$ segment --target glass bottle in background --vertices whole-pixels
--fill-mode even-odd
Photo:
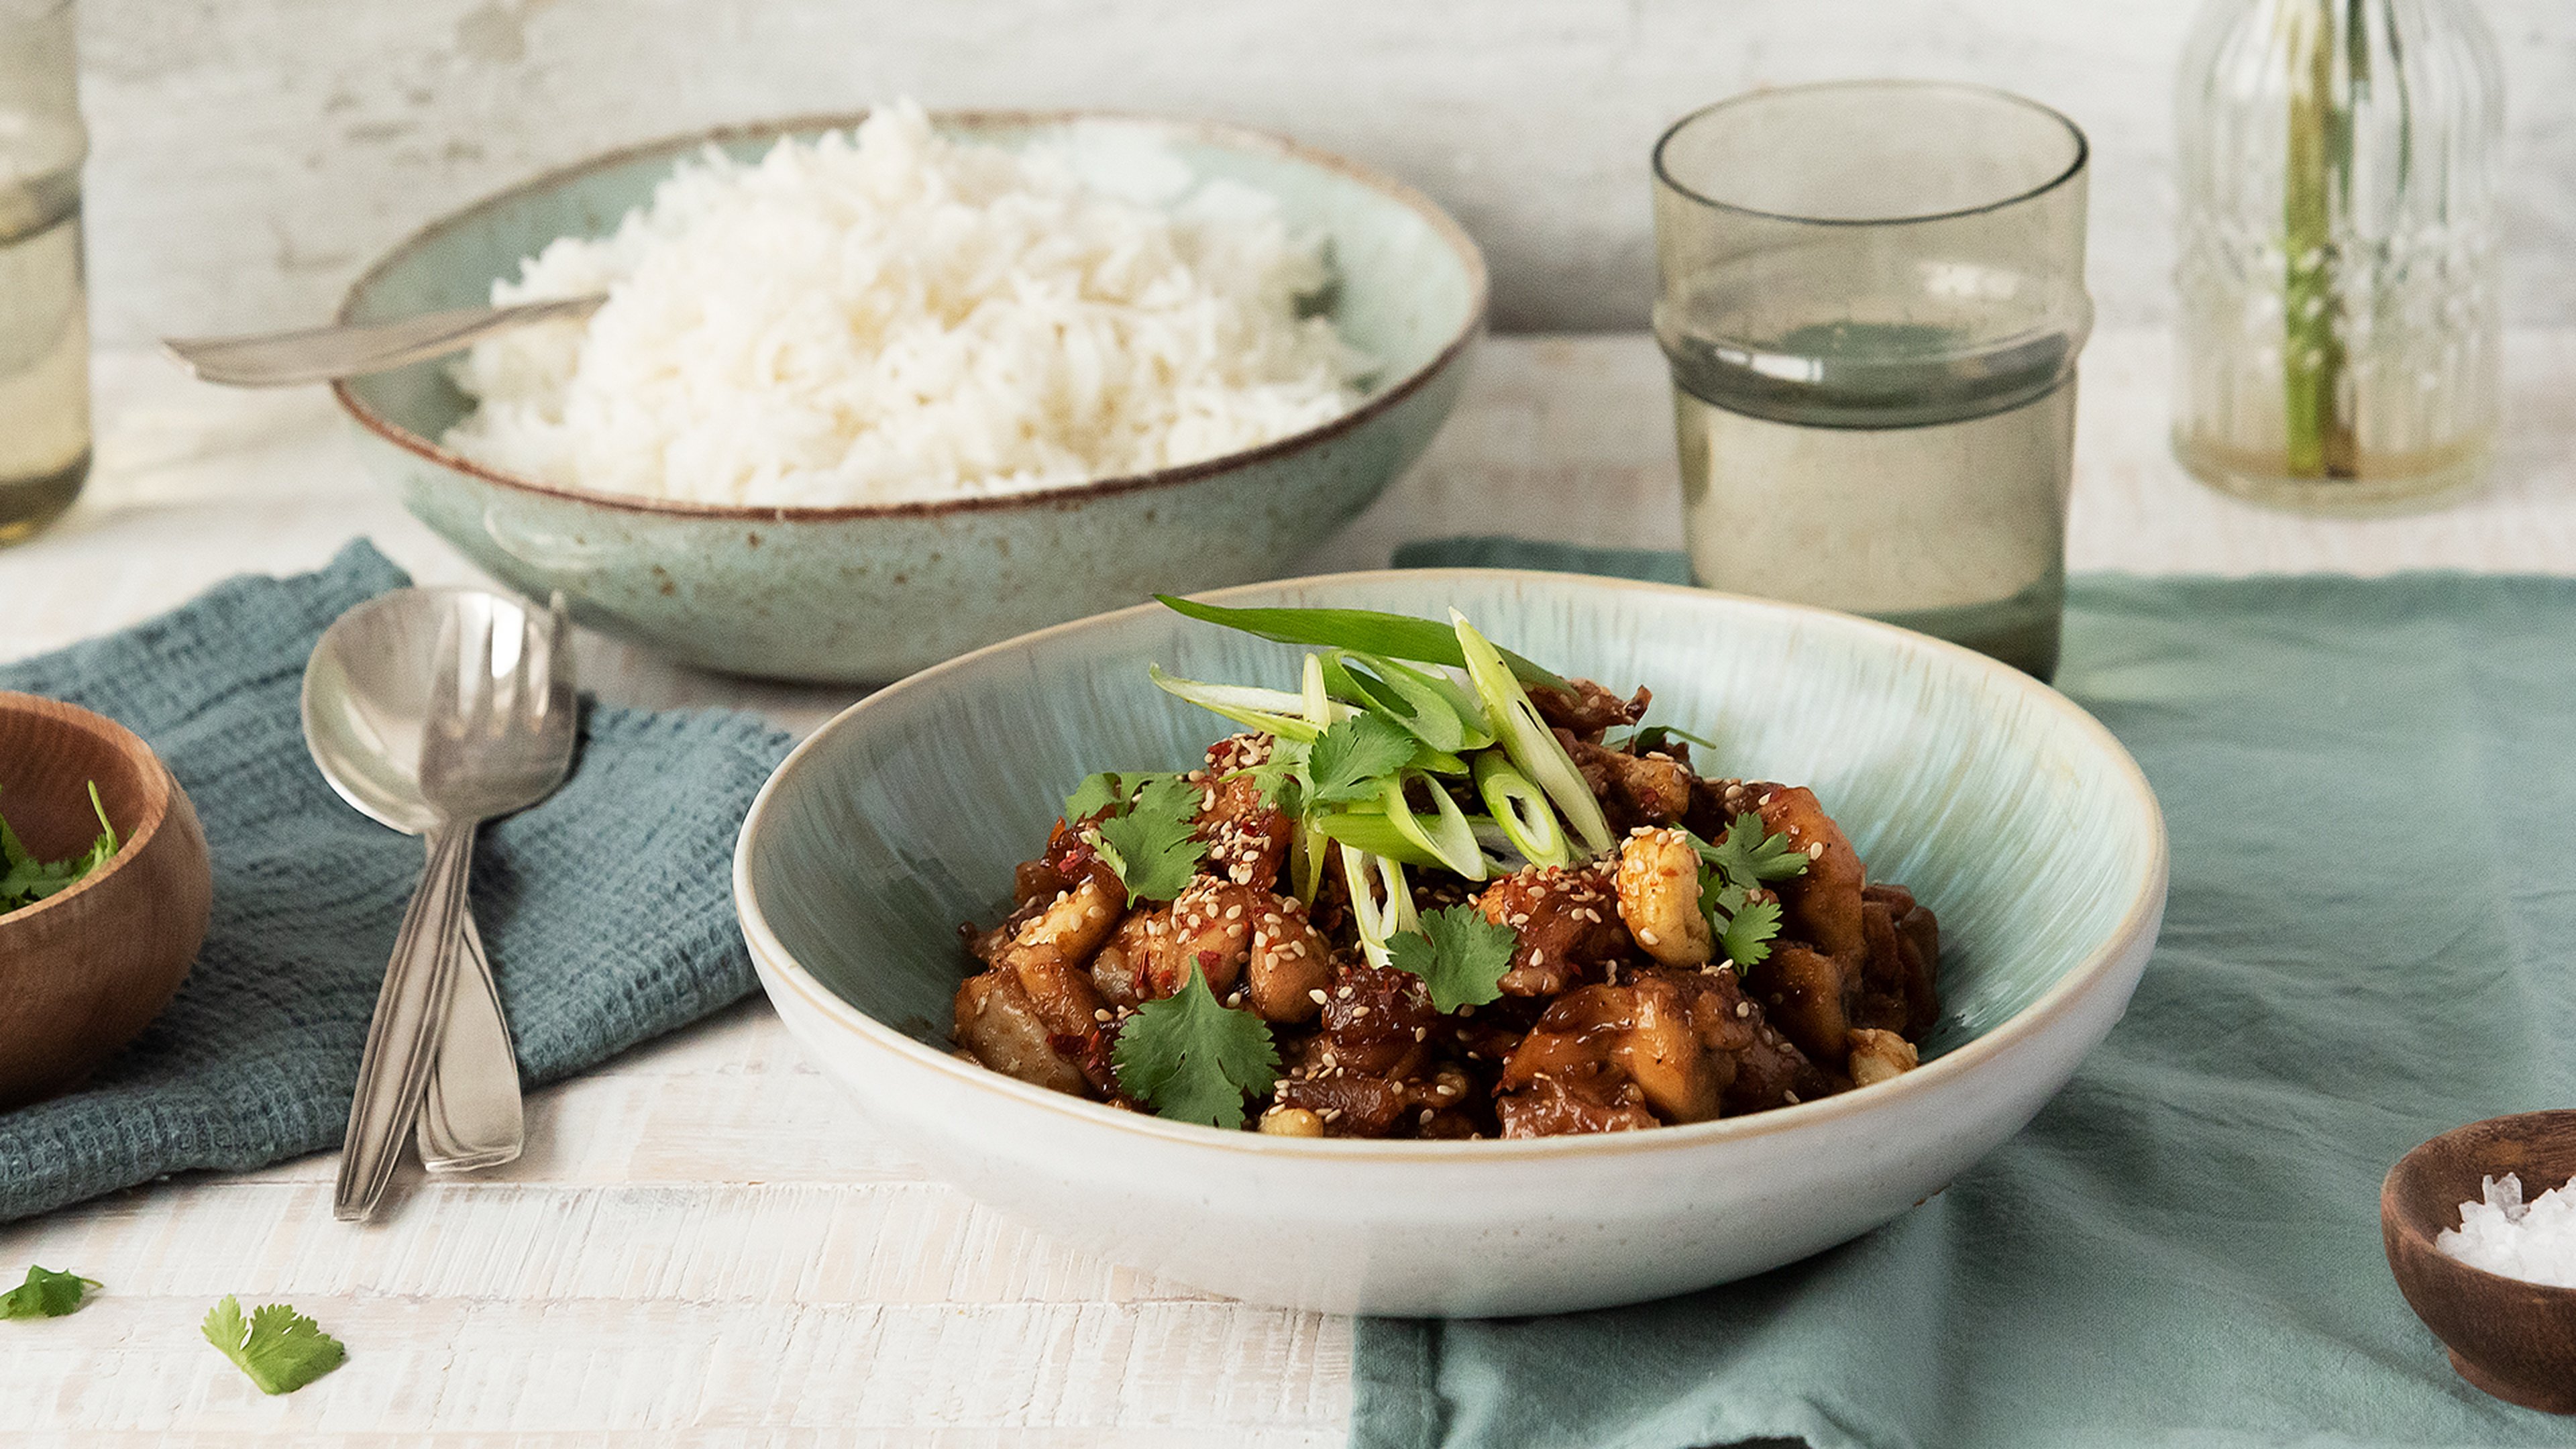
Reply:
[[[1687,541],[1694,580],[1704,586],[1860,612],[1970,646],[2045,679],[2057,666],[2078,355],[2092,325],[2084,278],[2087,141],[2070,121],[2044,106],[1984,87],[1908,82],[1848,82],[1759,91],[1686,116],[1655,147],[1655,214],[1660,286],[1653,325],[1672,369]]]
[[[2474,486],[2482,477],[2498,421],[2501,356],[2493,168],[2501,130],[2501,76],[2493,39],[2468,0],[2207,0],[2182,64],[2177,107],[2180,206],[2175,453],[2204,483],[2262,501],[2306,508],[2366,510],[2420,502]]]
[[[66,510],[80,493],[90,461],[89,356],[79,179],[88,144],[77,106],[73,7],[69,0],[0,0],[0,545],[26,538]]]

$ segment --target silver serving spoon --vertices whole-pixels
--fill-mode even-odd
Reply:
[[[364,1217],[390,1176],[399,1141],[416,1114],[421,1158],[432,1171],[458,1171],[510,1161],[523,1149],[524,1127],[516,1065],[496,986],[464,898],[463,874],[476,821],[530,805],[552,790],[569,769],[575,722],[573,667],[561,606],[542,616],[498,595],[469,588],[399,590],[347,612],[326,631],[305,671],[301,710],[308,749],[337,793],[380,824],[429,838],[431,865],[404,923],[371,1029],[342,1166],[341,1216]]]
[[[606,301],[604,294],[499,307],[480,307],[430,313],[387,322],[340,324],[296,331],[225,338],[164,339],[163,348],[200,379],[221,384],[250,387],[301,385],[385,371],[463,349],[485,336],[542,321],[586,317]]]

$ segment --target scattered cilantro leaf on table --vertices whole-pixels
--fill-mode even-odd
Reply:
[[[245,1317],[236,1297],[228,1295],[208,1313],[202,1328],[205,1338],[236,1364],[264,1393],[275,1395],[297,1390],[339,1366],[346,1356],[343,1344],[320,1330],[315,1321],[280,1303],[261,1306]]]
[[[1399,932],[1388,939],[1391,964],[1422,979],[1437,1010],[1448,1014],[1462,1005],[1483,1005],[1500,997],[1499,980],[1509,968],[1517,937],[1511,928],[1488,920],[1474,905],[1460,904],[1422,914],[1420,932]]]
[[[1280,1060],[1268,1025],[1250,1012],[1229,1008],[1218,1002],[1195,962],[1188,980],[1174,996],[1142,1004],[1122,1024],[1112,1060],[1121,1089],[1162,1116],[1231,1130],[1242,1126],[1245,1096],[1267,1093],[1278,1079]]]
[[[1365,712],[1333,724],[1307,750],[1307,776],[1311,784],[1311,798],[1318,803],[1333,803],[1376,794],[1380,781],[1412,760],[1418,746],[1412,734],[1390,720]]]
[[[1095,828],[1097,849],[1127,888],[1130,904],[1139,899],[1172,900],[1188,885],[1206,851],[1208,843],[1196,837],[1195,822],[1201,791],[1177,775],[1160,775],[1149,779],[1123,814],[1102,819]]]
[[[89,796],[102,831],[84,854],[49,863],[37,860],[7,825],[5,818],[0,818],[0,914],[38,903],[77,882],[115,854],[120,845],[118,834],[108,820],[94,780],[89,785]]]
[[[80,1306],[87,1291],[102,1286],[96,1281],[65,1272],[58,1272],[31,1265],[24,1283],[0,1295],[0,1319],[19,1319],[64,1316]]]

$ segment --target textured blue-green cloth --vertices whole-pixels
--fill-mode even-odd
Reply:
[[[1626,1309],[1510,1322],[1363,1321],[1357,1337],[1355,1445],[1672,1449],[1780,1436],[1827,1449],[2074,1449],[2078,1446],[2576,1445],[2576,1424],[2490,1400],[2459,1381],[2393,1286],[2379,1242],[2377,1191],[2386,1168],[2420,1140],[2478,1117],[2576,1104],[2576,581],[2418,575],[2384,580],[2078,578],[2070,592],[2059,686],[2119,735],[2156,787],[2171,829],[2172,889],[2160,943],[2127,1016],[2031,1125],[1926,1204],[1852,1244],[1736,1285]],[[1563,552],[1486,541],[1406,551],[1400,562],[1566,566]]]
[[[298,702],[302,669],[321,632],[343,611],[409,580],[362,541],[314,575],[234,578],[172,613],[120,633],[0,669],[0,687],[69,700],[119,720],[151,744],[189,794],[208,838],[214,881],[211,930],[179,996],[136,1041],[72,1094],[0,1115],[0,1220],[13,1219],[185,1169],[246,1169],[340,1143],[365,1034],[399,921],[424,862],[421,842],[370,822],[332,794],[301,743]],[[574,775],[541,805],[483,829],[474,860],[472,904],[504,997],[524,1080],[557,1079],[739,999],[754,983],[728,895],[732,841],[751,799],[789,742],[747,714],[589,708]]]

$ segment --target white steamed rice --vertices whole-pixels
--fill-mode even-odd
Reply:
[[[606,240],[559,239],[491,289],[496,304],[606,291],[611,299],[584,323],[545,323],[479,343],[452,371],[479,406],[446,435],[447,446],[485,465],[559,486],[712,503],[824,507],[1000,494],[1176,466],[1257,446],[1332,419],[1353,407],[1367,360],[1298,306],[1330,281],[1318,247],[1297,244],[1268,194],[1227,180],[1198,183],[1169,151],[1074,127],[1066,141],[1020,154],[939,137],[917,105],[881,108],[853,133],[780,143],[755,165],[708,153],[684,164]]]

